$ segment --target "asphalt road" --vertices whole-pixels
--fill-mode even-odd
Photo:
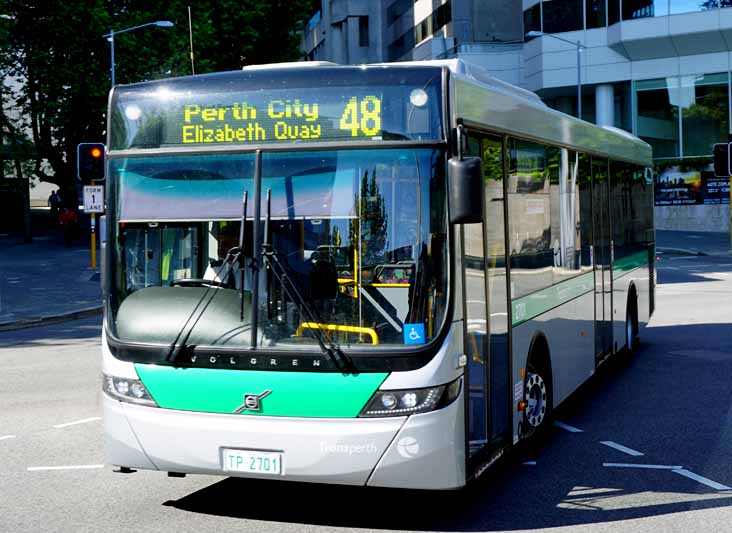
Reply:
[[[563,531],[730,531],[732,518],[732,422],[732,258],[663,256],[658,266],[657,311],[635,358],[611,361],[558,411],[557,418],[565,427],[556,427],[545,446],[533,456],[510,456],[467,490],[445,493],[413,492],[298,484],[200,476],[172,480],[157,472],[116,473],[103,464],[99,361],[99,321],[92,319],[0,335],[0,531],[213,531],[217,530],[268,531],[344,531],[361,530],[486,531],[554,530]]]

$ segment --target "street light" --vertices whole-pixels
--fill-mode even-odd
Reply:
[[[111,48],[111,82],[113,88],[115,84],[115,67],[114,44],[114,36],[117,34],[124,33],[149,26],[168,27],[175,26],[172,21],[163,20],[159,21],[151,22],[124,29],[116,31],[110,29],[110,33],[102,36],[110,42]]]
[[[581,45],[580,41],[574,42],[552,34],[548,34],[541,31],[532,30],[526,33],[526,37],[539,37],[546,36],[571,44],[577,47],[577,87],[578,109],[577,117],[581,119],[582,117],[582,101],[581,96],[582,91],[581,78],[581,65],[580,61],[581,53],[581,49],[586,47]]]

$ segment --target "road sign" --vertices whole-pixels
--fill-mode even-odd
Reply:
[[[85,213],[104,213],[104,186],[84,186],[83,192],[84,200],[84,209]]]

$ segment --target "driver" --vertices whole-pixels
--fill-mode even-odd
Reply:
[[[240,289],[240,262],[241,256],[234,254],[227,258],[227,252],[238,245],[239,231],[238,224],[231,222],[222,222],[217,224],[214,228],[218,227],[217,244],[217,259],[210,259],[203,277],[205,279],[218,281],[224,283],[224,287]]]

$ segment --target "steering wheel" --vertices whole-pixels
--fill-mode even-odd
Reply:
[[[220,281],[200,278],[179,278],[181,279],[176,279],[170,282],[170,286],[194,287],[201,286],[205,286],[226,287],[226,285]]]

